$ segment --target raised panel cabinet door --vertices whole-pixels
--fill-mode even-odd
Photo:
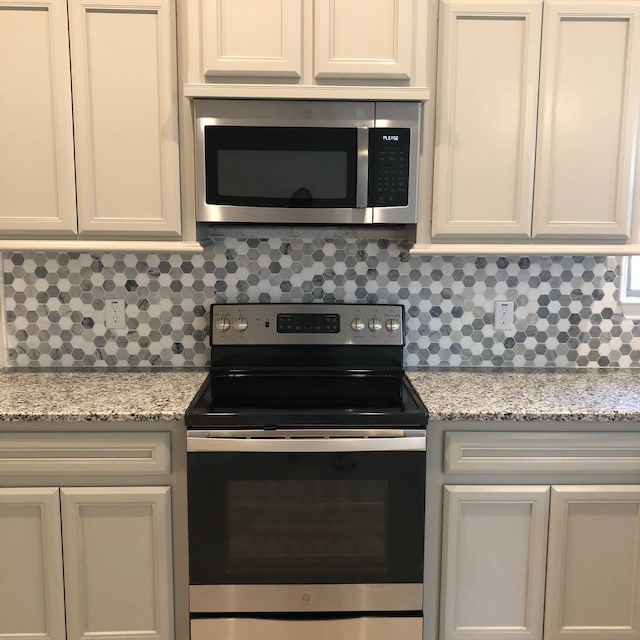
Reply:
[[[414,30],[416,26],[417,6],[424,0],[314,0],[314,78],[390,79],[409,80],[412,76],[412,70],[415,42]],[[426,26],[420,37],[426,38]]]
[[[553,486],[551,498],[545,628],[544,640],[623,640],[637,640],[640,636],[640,571],[638,563],[640,556],[640,486]]]
[[[170,487],[101,487],[97,488],[62,488],[61,492],[67,627],[67,640],[86,640],[97,637],[116,637],[120,640],[135,638],[139,640],[170,640],[174,637],[170,497]]]
[[[99,0],[93,1],[69,0],[69,12],[73,90],[79,228],[81,236],[121,236],[138,237],[179,235],[181,230],[178,131],[178,99],[177,94],[175,9],[173,0]]]
[[[65,620],[59,492],[58,488],[0,488],[0,637],[4,640],[65,640]]]
[[[444,486],[443,541],[440,640],[517,640],[542,640],[546,548],[548,520],[549,486]]]
[[[438,89],[436,115],[434,192],[432,215],[432,238],[451,236],[529,238],[531,231],[539,61],[542,17],[542,0],[441,0],[439,24]]]
[[[640,1],[547,0],[545,4],[540,85],[540,101],[533,218],[533,237],[574,236],[626,239],[630,236],[635,165],[640,119]]]
[[[0,0],[0,76],[2,83],[2,96],[0,100],[0,236],[19,235],[30,237],[41,235],[74,236],[77,228],[69,51],[66,1],[54,0],[40,2]]]
[[[200,15],[202,66],[205,76],[240,76],[298,78],[302,75],[302,53],[303,13],[302,0],[200,0]]]

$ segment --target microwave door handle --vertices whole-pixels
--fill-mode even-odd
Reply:
[[[357,127],[357,164],[356,187],[356,208],[366,208],[368,204],[368,188],[369,166],[369,127]]]

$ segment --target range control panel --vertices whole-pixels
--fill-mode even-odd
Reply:
[[[400,305],[337,304],[231,304],[211,305],[211,336],[213,345],[291,344],[320,345],[380,345],[402,346],[404,342],[404,307]]]

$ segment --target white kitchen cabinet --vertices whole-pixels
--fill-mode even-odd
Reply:
[[[273,97],[380,98],[386,95],[391,99],[411,95],[412,99],[427,99],[426,69],[428,0],[193,0],[186,8],[187,85],[184,92],[189,96],[248,97]]]
[[[200,36],[202,40],[202,72],[206,76],[298,77],[302,76],[302,50],[303,14],[301,0],[216,0],[200,2]]]
[[[544,0],[513,0],[489,2],[482,0],[442,0],[440,13],[439,62],[431,236],[435,240],[486,238],[517,240],[628,241],[632,235],[634,181],[638,127],[640,123],[640,2],[636,0]]]
[[[542,47],[538,135],[532,237],[569,236],[626,239],[630,238],[633,210],[634,180],[640,120],[640,2],[633,0],[620,1],[546,0]]]
[[[174,622],[172,488],[170,484],[169,433],[27,433],[1,434],[0,452],[3,468],[0,480],[17,484],[38,482],[52,486],[0,487],[0,637],[8,639],[80,640],[95,637],[141,638],[145,640],[171,640],[175,637]],[[113,480],[129,484],[110,485]],[[96,486],[79,485],[90,481]]]
[[[172,0],[69,0],[69,14],[73,92],[79,231],[81,236],[133,236],[137,235],[178,236],[181,232],[175,28],[174,4]]]
[[[17,237],[120,238],[179,237],[181,230],[175,13],[174,0],[127,0],[87,2],[76,0],[26,3],[0,0],[0,75],[4,89],[0,110],[0,181],[0,235]]]
[[[416,3],[412,0],[314,0],[314,75],[316,79],[329,78],[341,78],[372,81],[388,79],[410,80],[412,76],[413,51],[416,44],[413,32],[416,15]]]
[[[67,631],[67,640],[83,640],[94,637],[142,638],[152,640],[169,640],[173,637],[172,592],[171,520],[170,515],[170,487],[98,487],[94,488],[61,488]]]
[[[17,2],[13,0],[0,0],[0,79],[2,83],[2,98],[0,102],[0,235],[32,233],[42,233],[73,236],[77,230],[69,48],[66,2],[55,0],[48,2]]]
[[[537,640],[541,638],[544,606],[545,562],[548,523],[549,487],[444,486],[442,602],[442,640],[463,640],[501,638],[505,640]]]
[[[425,606],[425,640],[519,640],[585,640],[640,639],[640,463],[640,424],[611,425],[606,428],[576,424],[562,430],[550,423],[517,424],[493,423],[493,428],[434,422],[430,424],[430,449],[427,453],[427,513],[435,514],[426,529]]]
[[[31,640],[37,638],[44,640],[66,640],[61,532],[61,521],[58,488],[0,488],[0,611],[0,637],[6,640]]]
[[[544,636],[545,640],[583,639],[604,640],[626,639],[633,640],[640,638],[640,574],[637,561],[640,556],[640,486],[613,485],[609,486],[552,486]]]
[[[640,576],[637,563],[640,551],[640,486],[445,486],[443,539],[442,612],[442,640],[469,640],[499,637],[504,639],[561,640],[566,638],[604,640],[640,638]]]

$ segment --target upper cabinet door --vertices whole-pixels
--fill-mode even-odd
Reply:
[[[243,76],[300,78],[302,71],[302,42],[303,16],[301,0],[200,0],[201,12],[202,65],[205,75],[216,76]]]
[[[637,0],[621,1],[575,0],[546,0],[540,86],[540,104],[534,202],[533,237],[558,236],[577,236],[628,239],[630,234],[634,166],[640,113],[640,4]]]
[[[530,237],[535,149],[537,98],[542,12],[542,0],[442,0],[440,7],[440,20],[435,147],[434,200],[432,219],[432,237],[461,236],[491,236],[526,238]]]
[[[28,229],[51,235],[74,235],[76,230],[75,182],[73,147],[73,133],[66,2],[58,0],[39,2],[0,0],[0,77],[2,81],[2,96],[0,103],[0,235],[23,233]]]
[[[381,78],[410,80],[415,42],[413,38],[416,13],[414,0],[315,0],[314,39],[315,44],[314,73],[315,78],[377,79]]]
[[[181,226],[179,188],[179,167],[175,33],[175,9],[173,0],[69,0],[69,15],[71,46],[79,227],[82,236],[179,235]]]

